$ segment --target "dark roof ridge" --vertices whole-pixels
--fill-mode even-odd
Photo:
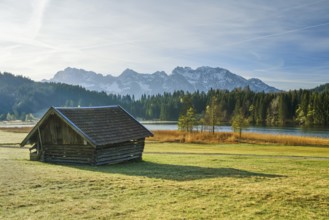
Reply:
[[[52,108],[57,109],[92,109],[105,108],[109,108],[122,107],[119,105],[110,105],[106,106],[90,106],[74,107],[58,107],[52,106]]]

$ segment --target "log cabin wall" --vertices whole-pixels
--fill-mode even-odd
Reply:
[[[42,142],[44,145],[51,144],[61,144],[68,145],[66,144],[73,145],[83,145],[84,141],[82,137],[76,132],[67,124],[56,115],[50,115],[48,119],[40,129],[41,132]]]
[[[121,143],[102,146],[97,146],[96,151],[96,165],[109,164],[119,163],[125,161],[135,159],[142,159],[142,155],[144,148],[145,142],[145,138],[142,139],[134,140],[133,140],[126,142]]]
[[[112,164],[134,159],[141,159],[144,148],[145,138],[154,135],[149,131],[120,106],[102,106],[100,107],[65,108],[55,107],[50,107],[49,109],[27,136],[21,143],[22,147],[27,144],[32,144],[34,149],[37,151],[38,160],[47,162],[64,163],[78,163],[98,165],[111,163]]]
[[[78,134],[68,125],[56,115],[51,115],[41,128],[42,149],[42,153],[41,160],[46,162],[61,163],[70,163],[91,164],[95,164],[95,148],[86,142],[84,142],[83,138]]]
[[[43,161],[47,162],[56,163],[64,163],[85,164],[95,164],[95,148],[89,145],[45,145],[44,148]]]

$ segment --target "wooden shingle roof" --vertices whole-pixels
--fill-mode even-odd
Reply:
[[[55,113],[61,118],[78,133],[90,142],[92,145],[97,146],[112,144],[153,136],[154,135],[127,112],[119,106],[106,106],[104,107],[87,107],[69,108],[51,107],[45,115],[30,133],[23,141],[21,144],[22,146],[26,144],[28,140],[42,123],[48,115]]]

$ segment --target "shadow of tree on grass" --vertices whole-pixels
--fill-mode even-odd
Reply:
[[[70,165],[70,166],[78,169],[99,172],[113,174],[122,174],[132,176],[142,176],[152,178],[171,180],[180,181],[184,181],[201,179],[214,178],[225,177],[240,178],[257,177],[276,178],[285,176],[269,174],[252,172],[243,170],[231,168],[211,168],[195,166],[178,165],[157,163],[145,161],[141,161],[139,162],[128,162],[119,164],[99,166],[75,165]]]

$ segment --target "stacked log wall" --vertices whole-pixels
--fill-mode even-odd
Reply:
[[[42,160],[46,162],[55,163],[64,163],[85,164],[95,164],[95,148],[89,145],[44,145],[44,150],[42,154]]]
[[[99,147],[97,147],[96,152],[96,165],[109,164],[119,163],[122,162],[135,159],[142,159],[142,154],[144,149],[145,139],[138,139],[140,140],[135,140],[121,143],[112,145],[108,145]]]
[[[83,164],[100,165],[109,164],[113,164],[131,160],[136,159],[142,159],[143,152],[145,143],[145,139],[141,139],[139,140],[126,142],[113,145],[102,146],[95,148],[89,145],[45,145],[42,155],[42,160],[46,162],[55,163],[62,163]]]

